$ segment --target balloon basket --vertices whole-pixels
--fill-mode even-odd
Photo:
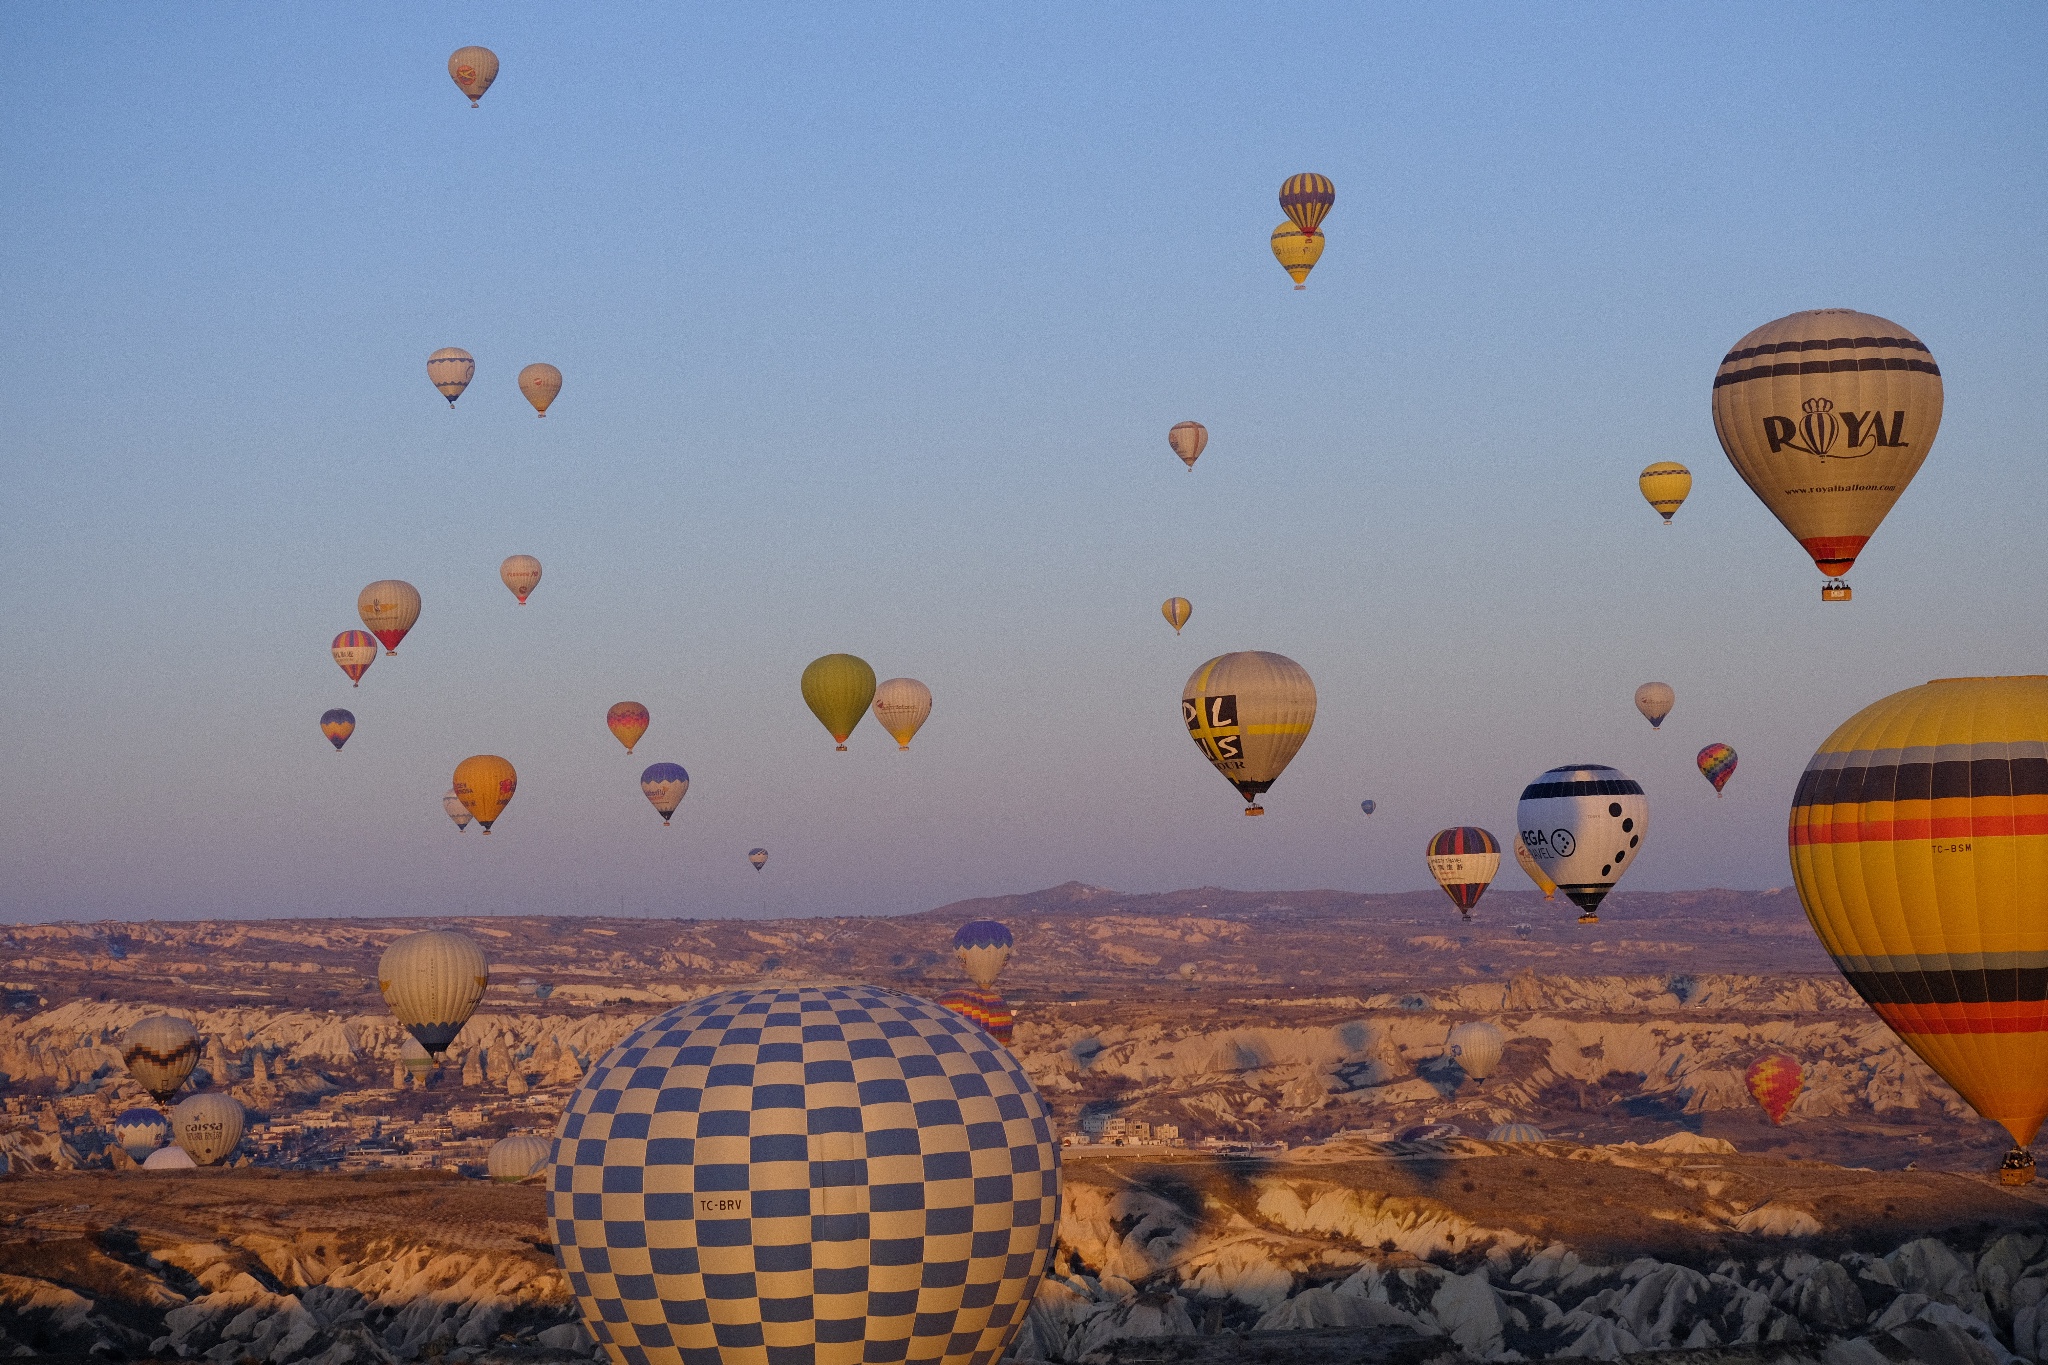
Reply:
[[[1821,594],[1823,602],[1844,602],[1852,600],[1852,588],[1840,579],[1832,579],[1824,583]]]
[[[2000,1185],[2015,1187],[2028,1185],[2034,1180],[2036,1171],[2034,1158],[2030,1152],[2023,1148],[2016,1147],[2004,1157],[1999,1172]]]
[[[1597,924],[1599,921],[1596,913],[1588,912],[1582,914],[1578,919],[1578,924],[1585,925]]]
[[[1261,816],[1265,813],[1264,808],[1258,805],[1250,805],[1245,808],[1244,813],[1247,817]]]

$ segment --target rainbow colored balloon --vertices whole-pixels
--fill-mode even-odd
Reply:
[[[1736,769],[1738,762],[1737,753],[1728,744],[1716,742],[1708,745],[1699,751],[1696,760],[1700,771],[1714,787],[1718,798]]]
[[[1004,998],[992,990],[970,988],[946,992],[935,1003],[979,1025],[999,1043],[1009,1047],[1013,1036],[1014,1013]]]
[[[1803,1088],[1803,1069],[1797,1060],[1787,1055],[1777,1054],[1758,1059],[1746,1072],[1746,1084],[1749,1092],[1775,1125],[1782,1123],[1784,1116]]]
[[[324,712],[320,719],[320,730],[337,752],[341,750],[356,728],[356,720],[352,713],[345,709],[336,708]]]

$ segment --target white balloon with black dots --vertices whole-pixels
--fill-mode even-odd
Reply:
[[[1596,764],[1568,764],[1545,771],[1524,789],[1518,807],[1518,832],[1526,848],[1559,889],[1588,916],[1593,915],[1614,885],[1638,859],[1648,830],[1648,803],[1639,784],[1614,768]]]

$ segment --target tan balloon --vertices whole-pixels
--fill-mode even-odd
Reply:
[[[465,46],[452,53],[448,61],[449,74],[462,92],[470,98],[473,108],[478,107],[480,99],[494,81],[499,71],[499,59],[490,49],[479,46]]]
[[[476,1008],[488,984],[488,966],[482,949],[469,936],[449,931],[425,931],[406,935],[394,941],[381,957],[378,968],[378,988],[397,1019],[431,1055],[442,1055]]]
[[[387,655],[395,655],[396,647],[418,620],[422,604],[420,594],[411,584],[401,580],[381,580],[368,585],[359,593],[358,610],[365,627],[384,644]]]
[[[563,380],[560,370],[551,364],[537,362],[524,367],[519,373],[517,382],[521,391],[540,417],[544,418],[549,407],[561,391]]]
[[[188,1097],[173,1108],[168,1116],[177,1144],[200,1166],[217,1164],[230,1155],[243,1136],[246,1126],[246,1111],[240,1103],[229,1095],[217,1092],[205,1092]]]
[[[1208,432],[1203,424],[1193,421],[1184,421],[1174,425],[1169,432],[1169,445],[1191,472],[1208,441]]]
[[[449,347],[437,350],[430,355],[427,362],[427,370],[430,381],[447,400],[451,408],[474,377],[475,361],[471,354],[461,348]]]
[[[871,709],[883,728],[897,740],[900,750],[908,750],[911,740],[928,718],[932,707],[932,695],[927,687],[918,680],[907,678],[893,678],[877,684]]]
[[[1196,668],[1183,692],[1183,722],[1204,755],[1247,801],[1246,815],[1264,813],[1256,798],[1269,789],[1304,743],[1315,718],[1317,699],[1312,679],[1298,663],[1275,652],[1249,651],[1221,655]]]
[[[542,567],[540,561],[531,555],[515,554],[502,561],[500,572],[501,580],[515,595],[519,604],[523,606],[542,577]]]
[[[1675,693],[1669,684],[1659,681],[1652,681],[1639,686],[1634,693],[1634,703],[1640,714],[1651,723],[1654,729],[1661,728],[1661,722],[1671,711],[1675,703]]]
[[[1849,600],[1849,588],[1840,582],[1924,461],[1936,436],[1944,407],[1941,374],[1926,346],[1903,327],[1880,317],[1840,308],[1794,313],[1750,332],[1724,357],[1714,382],[1711,413],[1724,451],[1738,473],[1827,575],[1823,600]]]
[[[125,1033],[121,1046],[123,1060],[134,1079],[160,1103],[167,1103],[193,1071],[201,1052],[201,1038],[192,1022],[180,1017],[155,1015],[143,1019]]]

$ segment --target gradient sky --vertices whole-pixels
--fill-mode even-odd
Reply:
[[[1936,676],[2045,670],[2042,552],[2048,14],[2036,6],[1421,7],[604,6],[15,6],[0,13],[1,578],[8,591],[0,713],[0,916],[14,920],[511,911],[715,915],[897,911],[1079,879],[1116,888],[1418,888],[1428,834],[1467,821],[1508,834],[1521,785],[1552,763],[1602,760],[1644,781],[1653,832],[1623,890],[1788,884],[1782,829],[1796,774],[1832,727],[1875,698]],[[1948,413],[1931,458],[1855,570],[1852,605],[1823,606],[1817,573],[1720,455],[1707,410],[1714,366],[1737,337],[1782,313],[1830,305],[1881,313],[1923,337],[1944,369]],[[1200,660],[1246,647],[1292,655],[1319,685],[1316,729],[1256,822],[1185,737],[1177,697]],[[868,720],[840,756],[797,694],[803,664],[838,649],[930,684],[937,708],[909,755]],[[365,582],[408,578],[426,599],[415,633],[353,692],[326,653]],[[1281,179],[1312,168],[1338,185],[1326,257],[1297,294],[1267,253]],[[486,750],[514,760],[522,786],[494,836],[457,835],[438,804],[456,760]],[[1640,466],[1666,457],[1695,470],[1694,496],[1667,530],[1635,491]],[[694,786],[666,831],[636,788],[642,765],[682,761]],[[443,69],[461,43],[495,48],[504,71],[474,112]],[[440,345],[472,350],[478,377],[452,413],[423,376]],[[652,708],[654,728],[630,758],[603,729],[605,707],[627,697]],[[513,387],[528,360],[558,364],[567,384],[543,423]],[[1734,744],[1742,765],[1718,803],[1691,758],[1710,739]],[[523,610],[495,577],[507,553],[538,554],[546,579]],[[1166,428],[1192,416],[1213,436],[1192,476],[1168,452]],[[1654,734],[1630,706],[1645,679],[1674,684],[1678,709]],[[360,718],[340,757],[315,725],[336,704]],[[1173,593],[1196,604],[1182,638],[1157,615]]]

